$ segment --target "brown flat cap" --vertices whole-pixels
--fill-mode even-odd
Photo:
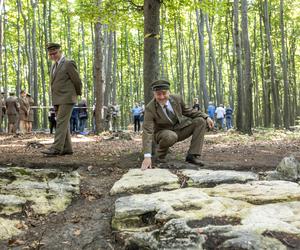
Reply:
[[[46,46],[47,50],[50,51],[48,50],[60,49],[61,47],[61,45],[57,43],[48,43]]]
[[[31,94],[30,93],[26,93],[27,96],[31,96]]]
[[[164,80],[157,80],[151,83],[151,87],[153,91],[164,90],[169,90],[170,88],[170,83],[168,81]]]

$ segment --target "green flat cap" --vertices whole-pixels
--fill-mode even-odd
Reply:
[[[169,90],[170,88],[170,83],[168,81],[164,80],[157,80],[151,83],[151,87],[153,91],[164,90]]]
[[[48,43],[46,46],[46,47],[48,51],[51,50],[57,49],[61,48],[61,45],[57,43]]]

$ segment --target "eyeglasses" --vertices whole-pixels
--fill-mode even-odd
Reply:
[[[153,92],[157,95],[168,95],[166,94],[170,91],[168,90],[158,90]]]
[[[54,56],[59,52],[57,51],[50,53],[47,54],[50,56]]]

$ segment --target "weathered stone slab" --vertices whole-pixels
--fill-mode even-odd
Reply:
[[[201,234],[205,235],[207,240],[203,245],[206,249],[211,249],[212,242],[217,243],[215,247],[213,244],[213,248],[222,249],[233,249],[256,250],[266,249],[279,250],[286,250],[287,248],[278,240],[274,238],[269,237],[265,237],[262,235],[257,233],[253,230],[249,230],[239,229],[233,226],[211,226],[211,225],[200,229]]]
[[[167,250],[176,249],[190,249],[194,250],[211,249],[238,249],[259,250],[264,249],[285,250],[287,249],[278,239],[267,237],[250,230],[237,230],[236,227],[230,225],[222,226],[208,225],[210,226],[199,228],[189,226],[188,220],[184,219],[172,219],[162,226],[161,228],[148,232],[133,233],[126,242],[126,247],[129,249],[169,249]]]
[[[299,184],[293,182],[283,181],[254,181],[243,184],[224,184],[211,188],[203,189],[201,190],[211,196],[226,197],[234,199],[246,201],[253,204],[260,204],[273,203],[283,201],[295,201],[300,200],[300,188]]]
[[[144,171],[140,169],[131,169],[128,173],[124,174],[122,178],[114,184],[110,192],[111,195],[119,194],[124,193],[135,193],[156,188],[155,192],[158,189],[164,189],[162,188],[170,189],[174,189],[179,188],[178,177],[170,172],[169,170],[163,169],[151,169]]]
[[[62,211],[69,205],[74,195],[79,193],[80,176],[76,171],[68,173],[53,169],[40,169],[16,168],[13,167],[9,168],[0,168],[0,173],[1,179],[6,180],[0,183],[0,205],[2,208],[0,213],[8,215],[13,213],[20,212],[22,206],[26,201],[30,201],[32,209],[38,214],[46,214],[53,211],[55,212]]]
[[[126,249],[164,249],[169,250],[173,249],[177,250],[182,249],[197,250],[201,250],[203,249],[202,245],[205,241],[205,237],[199,234],[198,229],[194,229],[187,226],[186,221],[182,219],[174,219],[164,224],[161,228],[148,233],[136,233],[131,236],[126,243]]]
[[[22,231],[18,229],[17,229],[16,225],[20,222],[16,220],[12,220],[1,218],[0,216],[0,240],[7,239],[13,236],[17,235]]]
[[[149,194],[140,194],[118,198],[115,204],[115,215],[112,223],[114,228],[120,230],[124,229],[135,230],[139,230],[139,227],[148,226],[144,224],[144,219],[150,220],[154,223],[156,221],[160,221],[164,222],[174,218],[193,218],[200,219],[209,216],[228,216],[237,217],[241,211],[252,205],[245,202],[221,197],[209,197],[202,189],[192,188],[187,188],[185,189],[180,189],[167,192],[160,192]],[[146,217],[152,217],[150,219]]]
[[[270,204],[255,206],[250,207],[244,215],[243,215],[241,223],[242,223],[244,229],[258,232],[262,233],[266,230],[273,231],[284,232],[292,234],[300,234],[300,201],[295,201],[293,202],[286,202]]]
[[[68,173],[53,169],[32,169],[16,167],[12,167],[8,168],[0,168],[0,215],[9,215],[21,212],[25,204],[31,207],[34,213],[39,214],[46,214],[52,212],[59,212],[65,210],[66,208],[71,202],[74,195],[79,194],[80,175],[76,171]],[[8,238],[21,232],[14,226],[17,222],[0,218],[0,240]]]
[[[182,174],[190,178],[188,182],[189,186],[213,186],[224,183],[244,183],[248,181],[251,181],[258,180],[258,175],[254,173],[250,172],[246,172],[227,170],[210,170],[204,169],[202,170],[186,170],[182,171]]]
[[[0,193],[0,214],[4,214],[8,215],[22,211],[22,206],[26,203],[26,199],[23,198],[15,195],[1,195]]]

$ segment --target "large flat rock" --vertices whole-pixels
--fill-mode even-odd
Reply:
[[[196,188],[187,188],[170,191],[166,191],[149,194],[139,194],[118,198],[115,204],[115,215],[113,221],[113,228],[120,230],[124,229],[137,230],[142,225],[144,225],[144,219],[150,220],[164,222],[173,218],[182,218],[201,219],[205,217],[223,216],[238,217],[240,213],[251,205],[246,202],[220,197],[211,197],[201,190]]]
[[[28,208],[32,209],[32,213],[39,214],[47,214],[51,212],[60,212],[66,209],[75,195],[79,194],[80,175],[76,171],[70,172],[64,172],[53,169],[32,169],[17,167],[11,167],[7,168],[0,168],[0,216],[6,216],[22,212],[24,208]],[[15,226],[15,221],[0,217],[0,240],[5,239],[20,232]]]
[[[254,181],[243,184],[225,184],[219,185],[213,188],[202,189],[205,192],[211,196],[232,198],[233,199],[246,201],[253,204],[260,204],[273,203],[283,201],[295,201],[300,200],[300,185],[296,183],[287,181]]]
[[[201,187],[204,186],[213,186],[225,183],[244,183],[248,181],[251,181],[258,180],[258,175],[254,173],[250,172],[246,172],[227,170],[209,170],[205,169],[201,170],[186,170],[182,171],[182,174],[190,178],[188,182],[189,186],[197,186]]]
[[[153,191],[154,188],[156,192],[160,189],[175,189],[179,187],[178,181],[178,177],[174,174],[172,174],[169,170],[163,169],[151,169],[144,171],[140,169],[131,169],[128,173],[124,174],[122,178],[114,184],[110,192],[111,195],[126,193],[135,193],[143,191]]]

